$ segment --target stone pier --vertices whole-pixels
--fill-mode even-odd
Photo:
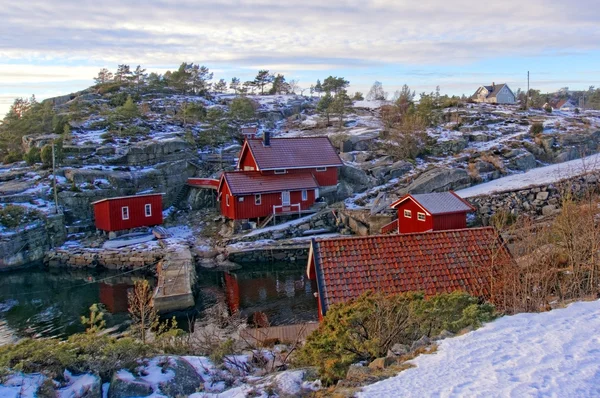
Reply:
[[[160,313],[165,313],[187,309],[193,307],[195,304],[193,289],[196,279],[195,267],[193,258],[190,249],[185,245],[177,243],[172,243],[167,240],[162,240],[161,245],[164,250],[164,256],[162,260],[158,265],[157,271],[158,277],[157,286],[153,297],[155,309]]]

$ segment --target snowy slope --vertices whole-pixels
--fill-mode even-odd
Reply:
[[[548,166],[536,168],[520,174],[515,174],[470,187],[456,192],[460,197],[467,198],[497,192],[510,191],[528,187],[534,185],[550,184],[566,178],[577,176],[592,171],[600,169],[600,154],[595,154],[582,159],[578,159],[562,163],[553,164]]]
[[[443,340],[434,354],[420,356],[411,362],[417,367],[403,371],[396,377],[365,387],[360,397],[510,397],[600,397],[600,301],[574,303],[566,308],[538,314],[522,314],[504,317],[475,331],[459,337]]]

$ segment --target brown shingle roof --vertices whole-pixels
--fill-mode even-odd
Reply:
[[[227,172],[223,173],[223,177],[226,181],[233,195],[245,195],[274,192],[289,191],[293,191],[318,188],[318,184],[311,173],[304,173],[277,175],[263,175],[257,171],[238,171],[236,172]]]
[[[249,148],[253,155],[260,170],[300,168],[327,167],[338,167],[344,165],[330,141],[327,137],[295,137],[293,138],[271,138],[269,146],[264,146],[262,139],[253,139],[247,140]]]
[[[463,290],[473,295],[490,298],[490,276],[494,273],[493,265],[504,264],[513,260],[494,228],[479,228],[407,234],[329,239],[319,239],[312,242],[313,259],[309,259],[315,267],[320,299],[324,312],[333,304],[346,301],[359,296],[368,290],[390,293],[399,293],[411,291],[420,291],[427,295]]]

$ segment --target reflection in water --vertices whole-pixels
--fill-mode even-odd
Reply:
[[[134,277],[121,275],[102,282],[95,281],[116,275],[106,272],[80,271],[61,269],[46,270],[39,268],[32,268],[27,270],[0,274],[0,345],[25,337],[64,337],[84,330],[79,317],[88,313],[91,305],[95,303],[103,303],[109,313],[105,316],[108,327],[124,326],[129,318],[127,314],[127,289],[133,285]]]
[[[287,324],[317,320],[317,309],[316,300],[313,294],[316,290],[311,281],[306,278],[304,264],[293,265],[287,264],[256,264],[250,265],[244,264],[243,269],[228,272],[210,271],[200,271],[201,290],[205,292],[217,283],[225,289],[225,300],[231,313],[239,311],[243,317],[250,317],[256,313],[265,313],[270,325],[276,325]]]

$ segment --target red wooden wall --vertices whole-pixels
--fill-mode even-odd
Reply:
[[[153,195],[151,196],[133,196],[119,199],[115,199],[103,201],[94,205],[94,209],[96,228],[107,231],[117,231],[146,226],[154,226],[162,224],[163,220],[162,211],[162,195]],[[129,220],[122,220],[122,209],[125,205],[129,208]],[[151,216],[147,217],[145,214],[145,204],[151,204]]]
[[[249,149],[249,148],[242,153],[242,157],[240,158],[239,169],[240,170],[244,171],[246,166],[252,168],[252,170],[256,170],[257,168],[256,162],[255,162],[253,157]]]
[[[424,232],[433,229],[433,221],[432,216],[426,215],[425,221],[419,221],[417,217],[417,212],[425,213],[416,203],[409,199],[400,204],[397,209],[398,209],[399,233],[405,233]],[[404,210],[411,210],[411,218],[406,218],[404,215]]]
[[[337,185],[338,181],[338,167],[329,167],[324,171],[320,172],[315,170],[316,168],[290,169],[286,169],[286,173],[289,174],[305,173],[308,172],[312,173],[318,183],[320,187],[333,186]],[[275,174],[273,169],[266,171],[260,172],[264,175],[270,175]]]
[[[273,213],[273,206],[278,206],[282,204],[281,192],[261,194],[261,205],[255,205],[255,195],[236,196],[238,197],[230,196],[230,206],[226,205],[226,195],[230,193],[228,185],[224,183],[221,191],[220,206],[222,214],[230,219],[252,219],[265,217]],[[290,204],[300,204],[301,210],[308,210],[316,201],[314,188],[307,190],[307,201],[302,201],[302,195],[301,191],[294,191],[290,192]],[[297,212],[297,206],[291,206],[289,211],[293,212]],[[243,197],[243,201],[238,200]]]
[[[465,229],[467,226],[466,217],[466,213],[453,213],[455,214],[438,215],[434,217],[434,230],[438,231],[442,230],[459,229]]]

